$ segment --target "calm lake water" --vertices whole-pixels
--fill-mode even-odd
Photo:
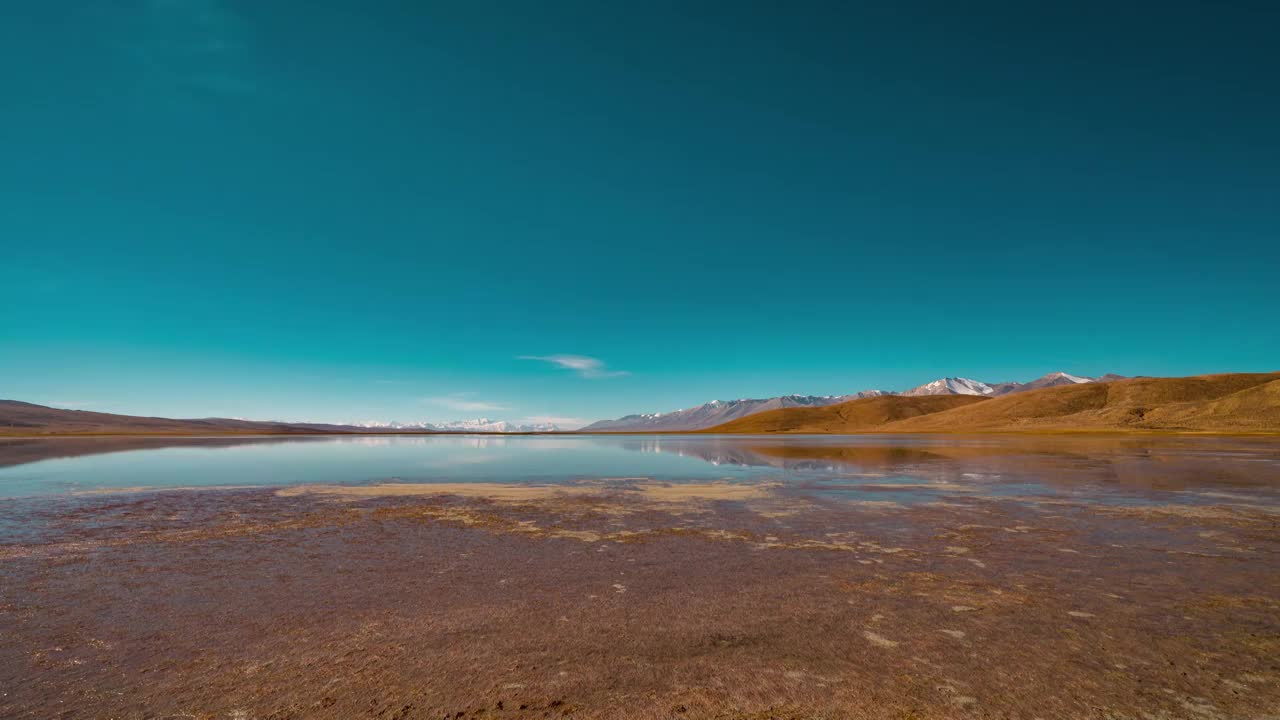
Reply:
[[[1239,501],[1267,504],[1280,500],[1280,443],[1269,439],[1189,437],[845,436],[459,436],[340,436],[293,438],[73,438],[0,440],[0,497],[18,498],[116,490],[400,482],[483,482],[540,484],[643,479],[671,482],[773,482],[807,488],[827,496],[911,502],[967,490],[1010,496],[1069,496],[1102,502],[1197,502],[1233,493]]]

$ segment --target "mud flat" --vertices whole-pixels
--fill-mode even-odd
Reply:
[[[1280,713],[1280,506],[1267,469],[1246,487],[1126,491],[1122,498],[1041,492],[1023,485],[929,478],[905,489],[884,479],[675,483],[643,478],[586,479],[558,486],[399,483],[127,492],[11,499],[0,517],[0,718],[672,718],[1266,718]]]

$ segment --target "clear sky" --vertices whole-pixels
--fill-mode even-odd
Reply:
[[[596,418],[690,406],[710,399],[906,388],[944,375],[1025,380],[1050,371],[1163,375],[1280,369],[1280,4],[1273,2],[1134,3],[920,2],[417,2],[253,0],[6,2],[0,32],[0,397],[126,413],[320,420]]]

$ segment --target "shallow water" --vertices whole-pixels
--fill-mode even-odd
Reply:
[[[1280,705],[1280,445],[1265,439],[1200,437],[834,436],[382,436],[283,438],[70,438],[0,441],[0,711],[0,717],[393,718],[953,718],[957,717],[1264,718]]]
[[[605,479],[648,479],[671,482],[778,482],[864,498],[871,493],[904,502],[935,498],[940,482],[950,491],[971,490],[1006,495],[1068,495],[1097,502],[1196,501],[1196,493],[1232,490],[1264,503],[1280,490],[1280,443],[1272,440],[1198,437],[848,436],[459,436],[338,436],[291,438],[69,438],[0,440],[0,496],[13,498],[121,490],[334,484],[468,482],[556,484]]]

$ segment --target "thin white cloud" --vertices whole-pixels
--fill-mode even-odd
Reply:
[[[540,356],[526,355],[518,356],[517,359],[542,361],[563,369],[571,370],[584,378],[595,379],[624,376],[631,374],[626,371],[608,370],[605,362],[596,358],[585,356],[565,354],[555,354],[557,355]]]
[[[448,395],[421,398],[423,402],[459,411],[470,412],[487,412],[512,409],[508,406],[488,401],[471,399],[472,393],[456,393]]]

